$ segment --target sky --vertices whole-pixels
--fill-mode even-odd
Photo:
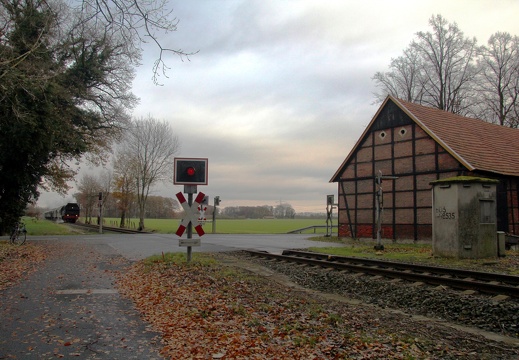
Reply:
[[[519,0],[391,0],[326,0],[169,0],[168,5],[179,22],[176,31],[161,37],[164,46],[194,53],[188,60],[173,56],[166,59],[169,69],[159,87],[152,82],[152,66],[158,55],[156,47],[145,46],[142,64],[137,70],[132,92],[141,99],[133,113],[134,117],[151,117],[170,123],[182,146],[177,157],[208,158],[208,186],[198,186],[198,190],[210,196],[210,205],[215,195],[221,197],[220,207],[291,204],[296,212],[324,212],[326,208],[326,195],[337,195],[337,184],[329,182],[379,108],[374,95],[377,89],[372,78],[377,71],[387,71],[391,59],[400,56],[419,31],[432,31],[428,20],[439,13],[450,23],[456,23],[466,37],[475,37],[480,45],[485,44],[490,36],[499,31],[519,36]],[[174,197],[184,186],[165,183],[154,187],[153,195]],[[72,198],[46,193],[41,196],[40,206],[58,206]],[[92,171],[85,166],[81,171]]]

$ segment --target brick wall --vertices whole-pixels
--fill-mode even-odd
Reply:
[[[339,183],[339,236],[351,236],[350,225],[357,238],[376,237],[374,192],[377,188],[375,179],[379,171],[385,176],[398,176],[397,180],[383,180],[382,184],[384,204],[382,234],[383,238],[400,239],[430,239],[432,235],[432,196],[430,182],[442,178],[458,175],[459,163],[414,123],[369,131],[356,150],[340,177],[344,184],[344,193]]]

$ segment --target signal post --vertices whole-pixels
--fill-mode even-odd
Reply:
[[[205,233],[200,223],[201,218],[198,214],[203,213],[203,205],[205,194],[200,191],[193,202],[193,194],[197,194],[197,185],[207,185],[208,181],[208,158],[174,158],[174,185],[184,185],[184,193],[188,195],[187,202],[181,191],[176,196],[184,210],[185,215],[176,233],[180,238],[187,229],[187,240],[179,239],[179,246],[187,246],[187,262],[190,263],[192,256],[192,246],[200,246],[200,238],[192,240],[193,223],[197,234],[201,237]]]

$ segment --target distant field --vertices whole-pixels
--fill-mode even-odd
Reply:
[[[312,226],[326,226],[326,219],[245,219],[241,220],[227,219],[217,219],[216,224],[216,233],[223,234],[278,234]],[[81,233],[83,230],[77,230],[62,223],[57,223],[43,219],[37,220],[28,217],[24,217],[29,236],[40,235],[67,235]],[[180,223],[179,219],[145,219],[146,230],[159,233],[174,234],[177,230]],[[118,226],[119,219],[111,218],[105,218],[103,223],[107,226]],[[306,234],[314,234],[323,235],[326,231],[325,227],[314,230],[312,229],[302,232]],[[212,222],[208,222],[203,226],[205,233],[212,233]],[[138,219],[131,219],[131,228],[137,228],[138,224]]]
[[[232,219],[217,219],[216,224],[216,233],[233,234],[273,234],[286,233],[294,230],[316,225],[326,225],[326,219],[242,219],[238,220]],[[161,233],[170,233],[172,234],[176,232],[180,223],[179,219],[145,219],[145,226],[148,231],[152,230]],[[119,219],[107,218],[104,223],[110,226],[116,226]],[[207,222],[203,227],[206,233],[212,233],[212,222]],[[138,220],[132,218],[131,222],[133,228],[138,226]],[[316,229],[316,234],[324,234],[326,229]],[[313,234],[314,229],[303,232]]]

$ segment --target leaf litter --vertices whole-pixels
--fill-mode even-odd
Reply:
[[[16,283],[37,269],[39,264],[43,262],[46,258],[46,253],[43,247],[32,244],[27,244],[20,246],[8,244],[6,240],[4,241],[0,242],[0,291]]]
[[[466,341],[466,348],[458,348],[442,335],[448,333],[456,341],[458,334],[443,330],[435,335],[436,329],[429,324],[420,324],[422,333],[415,333],[412,327],[408,332],[404,324],[411,321],[404,316],[385,317],[373,311],[372,307],[356,306],[324,299],[296,289],[287,287],[241,269],[214,262],[209,263],[193,262],[189,264],[169,262],[164,257],[155,261],[139,261],[119,275],[118,286],[121,293],[131,298],[145,320],[152,324],[156,331],[162,333],[162,355],[170,359],[398,359],[485,359],[485,354],[475,352],[471,346],[482,339]],[[495,355],[487,354],[489,359]]]

